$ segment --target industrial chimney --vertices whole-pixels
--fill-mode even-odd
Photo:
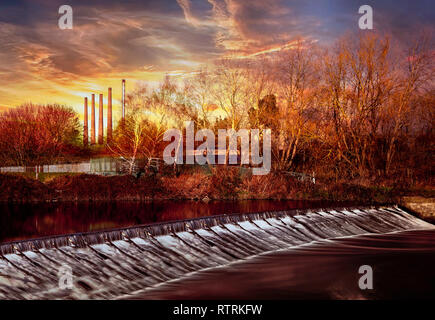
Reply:
[[[84,147],[87,147],[88,145],[88,99],[86,96],[84,99],[84,124],[83,139],[83,143]]]
[[[98,144],[102,145],[104,142],[103,131],[104,133],[103,122],[103,94],[100,94],[99,97],[99,118],[98,137]]]
[[[95,144],[96,143],[96,139],[95,122],[95,94],[92,94],[92,102],[91,119],[91,145]]]
[[[112,88],[108,88],[108,97],[107,116],[107,143],[109,143],[111,141],[112,137]]]
[[[122,119],[126,118],[125,117],[125,79],[123,79],[122,82]]]

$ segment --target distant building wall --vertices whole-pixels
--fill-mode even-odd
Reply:
[[[119,162],[115,159],[111,158],[98,158],[94,159],[91,159],[89,164],[90,168],[89,172],[95,174],[105,173],[106,174],[115,174],[120,170],[117,170],[118,166],[117,163]]]
[[[90,171],[90,163],[78,163],[74,164],[68,164],[48,165],[44,165],[43,168],[42,172],[49,173],[89,173]]]
[[[24,167],[14,166],[16,167],[4,167],[0,168],[0,172],[8,173],[9,172],[23,173],[26,172],[26,168]]]

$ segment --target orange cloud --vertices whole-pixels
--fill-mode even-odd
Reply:
[[[254,58],[290,49],[296,39],[311,41],[327,36],[337,37],[345,22],[355,24],[354,0],[343,1],[331,11],[330,6],[317,1],[275,0],[250,1],[246,0],[163,0],[131,1],[96,0],[91,3],[81,2],[74,6],[74,30],[60,30],[57,26],[58,11],[53,9],[56,0],[33,1],[24,0],[8,5],[0,4],[0,106],[14,106],[27,102],[68,104],[81,113],[83,97],[94,93],[106,93],[108,85],[114,88],[114,99],[120,99],[120,79],[126,78],[129,89],[139,82],[158,83],[168,74],[178,78],[187,77],[202,67],[222,57]],[[388,10],[378,10],[378,16],[394,27],[400,19],[392,19],[405,11],[407,6],[385,5]],[[420,11],[427,16],[425,21],[432,21],[428,8],[424,5]],[[30,13],[23,21],[21,3],[25,3],[25,8]],[[336,13],[338,7],[343,8],[341,13]],[[389,15],[391,11],[396,11],[396,16]],[[408,26],[412,22],[399,22]],[[411,33],[416,29],[408,28]]]
[[[186,21],[190,23],[195,26],[197,26],[201,23],[199,19],[192,15],[191,9],[191,5],[190,0],[176,0],[177,2],[183,10]]]

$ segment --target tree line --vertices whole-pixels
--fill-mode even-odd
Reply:
[[[290,49],[252,58],[236,56],[228,56],[219,60],[213,65],[186,76],[183,81],[167,78],[156,88],[150,88],[145,84],[139,85],[126,96],[127,115],[115,128],[112,141],[106,150],[133,166],[138,159],[161,157],[164,150],[163,133],[170,128],[182,129],[185,121],[194,121],[197,129],[255,129],[272,128],[272,164],[275,171],[301,171],[339,178],[386,176],[432,176],[435,108],[434,67],[434,50],[429,35],[419,37],[405,48],[387,37],[373,33],[366,33],[357,36],[349,34],[328,47],[307,41],[295,41]],[[26,105],[0,114],[0,161],[4,164],[27,164],[42,161],[53,161],[68,154],[68,150],[79,143],[80,128],[77,114],[67,107]]]
[[[150,89],[145,85],[139,86],[127,96],[127,106],[128,114],[124,122],[116,128],[113,149],[115,153],[137,157],[161,157],[164,146],[162,139],[163,133],[169,128],[183,128],[184,121],[193,120],[197,128],[217,129],[271,128],[273,135],[273,169],[278,170],[315,171],[328,176],[349,178],[382,176],[413,175],[432,176],[434,136],[433,132],[435,104],[434,75],[434,51],[428,36],[421,36],[406,48],[395,43],[388,37],[371,33],[364,35],[343,37],[332,46],[324,47],[305,41],[296,41],[291,49],[259,58],[228,57],[220,60],[212,67],[202,69],[189,76],[180,84],[167,77],[157,89]]]

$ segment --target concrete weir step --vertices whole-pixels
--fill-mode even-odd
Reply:
[[[397,206],[333,208],[302,210],[296,210],[215,216],[97,232],[66,235],[0,244],[0,299],[112,299],[183,277],[189,274],[210,268],[224,266],[253,256],[306,244],[315,241],[368,234],[380,234],[410,230],[433,229],[434,226],[415,217]]]

